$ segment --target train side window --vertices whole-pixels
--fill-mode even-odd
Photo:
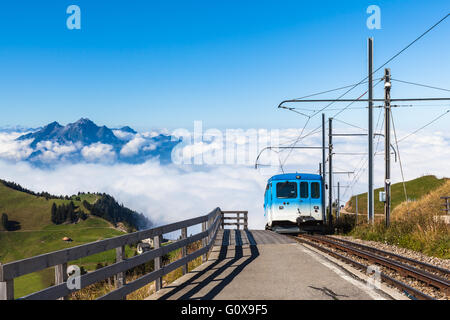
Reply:
[[[308,198],[309,193],[308,190],[308,182],[301,182],[300,185],[300,197],[303,198]]]
[[[269,187],[270,197],[270,201],[274,200],[273,199],[272,189],[272,185],[270,182]]]
[[[317,199],[320,198],[320,184],[317,182],[312,182],[311,185],[311,196],[313,199]]]
[[[276,190],[277,198],[297,198],[297,183],[295,182],[291,182],[287,181],[285,182],[277,183],[276,186]]]

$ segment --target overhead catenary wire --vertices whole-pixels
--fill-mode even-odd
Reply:
[[[359,85],[361,84],[369,78],[369,76],[376,74],[379,71],[385,66],[391,62],[395,59],[415,43],[425,36],[427,34],[445,20],[450,16],[450,12],[441,19],[412,41],[406,46],[395,54],[380,66],[376,69],[369,75],[364,78],[360,81],[354,85],[349,88],[351,89],[348,90],[336,99],[332,101],[326,106],[321,109],[315,113],[312,117],[323,111],[336,102],[340,99]],[[283,103],[282,101],[278,107],[280,108]],[[292,99],[290,102],[294,102]],[[299,100],[301,99],[296,99]]]
[[[333,118],[333,120],[340,122],[352,127],[363,130],[363,131],[367,131],[367,129],[361,127],[347,122],[336,118]]]
[[[404,192],[406,204],[408,203],[408,200],[406,186],[404,176],[403,167],[401,159],[400,154],[398,143],[395,126],[393,115],[392,111],[390,110],[392,124],[393,126],[394,135],[396,143],[397,151],[401,173],[403,185]],[[407,210],[409,213],[408,207]]]
[[[353,104],[359,100],[366,94],[368,93],[368,90],[366,90],[361,96],[354,100],[349,104],[341,110],[334,114],[333,119],[334,119],[340,114],[346,110]],[[382,78],[372,87],[374,88],[383,81],[383,78]]]
[[[405,140],[411,136],[416,134],[418,132],[432,124],[449,113],[450,111],[450,110],[448,110],[446,111],[438,116],[439,117],[434,118],[434,119],[423,126],[419,128],[413,132],[402,138],[398,140],[399,143]]]
[[[295,99],[303,99],[315,96],[320,95],[327,93],[333,92],[348,88],[352,87],[356,85],[358,85],[368,83],[368,81],[364,81],[364,82],[357,83],[341,87],[324,91],[312,94],[311,94],[301,97]],[[380,80],[378,79],[373,79],[376,80]]]
[[[415,108],[428,107],[426,108],[433,107],[450,107],[450,104],[393,104],[392,103],[391,108]],[[367,105],[362,107],[353,107],[345,108],[347,107],[336,108],[332,108],[326,109],[329,111],[339,111],[344,109],[349,110],[363,110],[368,109]],[[299,107],[282,107],[282,108],[290,110],[300,110],[306,112],[315,112],[318,110],[316,109],[305,108]],[[384,106],[382,105],[374,105],[373,108],[384,108]],[[311,115],[302,114],[309,117]]]
[[[312,117],[309,117],[302,129],[297,140],[291,145],[291,149],[290,149],[288,154],[282,163],[280,161],[280,165],[283,166],[284,166],[286,162],[293,150],[293,148],[292,147],[296,145],[301,138],[302,135],[311,118]]]
[[[326,107],[321,109],[320,111],[316,112],[311,116],[308,116],[308,118],[304,125],[298,138],[291,146],[295,146],[301,138],[302,135],[305,129],[312,117],[313,117],[333,104],[333,101],[326,106]],[[343,97],[357,86],[359,85],[368,78],[368,77],[358,83],[354,85],[348,90],[337,99],[339,99]],[[359,98],[355,99],[350,104],[346,106],[346,108],[359,99],[367,93],[367,91],[365,91]],[[282,165],[284,165],[291,154],[293,149],[291,149],[288,154],[287,156],[284,160]],[[292,111],[294,110],[285,107],[281,107]],[[341,111],[336,114],[337,115],[343,111]],[[279,109],[281,105],[282,104],[280,104]]]
[[[392,79],[390,80],[394,81],[407,84],[429,88],[443,91],[450,92],[450,89],[447,89],[433,86],[412,82],[396,79]]]
[[[308,116],[308,119],[303,127],[301,132],[297,139],[291,146],[292,147],[296,145],[302,138],[302,135],[307,125],[311,119],[314,115],[312,116]],[[356,99],[353,99],[345,108],[341,110],[337,113],[334,115],[336,116],[343,112],[346,108],[350,107],[353,103],[357,101],[365,95],[368,91],[366,90],[365,92]],[[291,154],[293,149],[291,149],[285,159],[282,164],[284,166],[287,160]],[[382,80],[382,79],[374,85],[374,87],[379,84]],[[291,109],[284,107],[282,108],[285,108],[292,111]],[[312,132],[310,132],[306,135],[308,135]],[[313,131],[316,130],[315,128]],[[341,98],[343,96],[342,94]]]
[[[302,137],[301,138],[300,140],[302,140],[308,137],[321,132],[322,129],[321,128],[322,126],[320,125],[315,129],[310,132]],[[293,144],[291,143],[298,140],[298,137],[284,142],[282,143],[280,143],[280,145]]]
[[[350,184],[351,184],[352,188],[353,190],[353,188],[359,180],[361,176],[366,170],[366,165],[368,161],[368,158],[366,153],[361,159],[357,166],[354,168],[359,168],[355,175],[354,174],[353,179]],[[380,122],[380,119],[382,119],[380,130],[383,126],[384,122],[384,118],[381,117],[382,111],[380,108],[375,128],[375,131],[379,131],[378,126]],[[378,150],[378,146],[381,136],[378,136],[377,145],[376,143],[375,154]],[[345,196],[347,192],[344,192],[343,196]]]
[[[395,54],[380,66],[377,68],[369,75],[354,85],[346,86],[347,90],[336,99],[329,102],[326,106],[315,112],[311,115],[306,115],[293,109],[282,106],[283,102],[296,102],[294,101],[284,101],[279,104],[278,108],[284,108],[291,111],[296,112],[303,115],[308,117],[306,122],[302,129],[298,138],[292,145],[293,147],[300,140],[308,124],[312,118],[323,111],[328,108],[334,103],[338,101],[343,97],[350,92],[355,88],[366,81],[369,77],[375,74],[385,66],[391,62],[395,59],[415,43],[422,38],[432,30],[449,17],[450,13],[447,14],[441,19],[412,41],[406,46]],[[365,93],[356,99],[345,101],[351,101],[351,103],[341,110],[336,113],[335,117],[350,107],[350,105],[359,100],[368,92],[366,91]],[[427,99],[396,99],[399,101],[418,101],[427,100]],[[291,149],[286,157],[283,162],[284,165],[291,154],[293,149]],[[307,97],[323,94],[324,92],[319,93],[302,97],[303,99]],[[439,98],[428,99],[430,100],[439,100]],[[382,78],[375,86],[382,81]],[[328,89],[325,93],[330,91]],[[344,89],[342,86],[340,89]],[[334,91],[336,89],[331,89]]]

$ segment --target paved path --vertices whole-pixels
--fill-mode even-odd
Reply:
[[[226,230],[219,233],[214,247],[208,261],[155,294],[148,298],[152,300],[159,299],[188,299],[205,300],[218,299],[222,300],[235,299],[243,300],[250,299],[262,300],[307,299],[322,300],[331,299],[338,300],[361,299],[365,300],[377,298],[376,294],[367,289],[364,285],[347,274],[338,267],[325,260],[305,246],[286,236],[263,230]]]

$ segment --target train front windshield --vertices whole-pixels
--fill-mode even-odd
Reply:
[[[286,181],[287,182],[283,182],[277,183],[276,188],[277,198],[283,199],[296,198],[297,198],[297,184],[296,182],[292,182]]]

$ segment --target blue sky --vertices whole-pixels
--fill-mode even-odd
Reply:
[[[0,16],[0,126],[10,125],[39,126],[55,120],[63,124],[85,117],[109,126],[128,125],[138,129],[193,127],[193,120],[203,120],[205,127],[228,128],[284,128],[301,127],[305,120],[301,117],[276,107],[281,100],[300,96],[357,82],[366,76],[366,49],[368,37],[374,37],[375,45],[374,63],[377,67],[449,12],[449,1],[169,1],[59,1],[10,1],[1,5]],[[394,78],[450,88],[450,19],[447,20],[390,64]],[[443,106],[424,108],[396,110],[400,129],[408,130],[416,128],[446,110]],[[396,83],[392,89],[392,97],[419,96],[446,96],[442,92],[408,86]],[[66,25],[66,7],[76,3],[81,9],[81,30],[67,30]],[[381,9],[381,30],[369,30],[366,26],[366,7],[376,3]],[[366,114],[363,109],[344,113],[341,118],[366,127]],[[355,90],[349,97],[359,96],[366,89],[362,87]],[[431,128],[443,130],[446,126],[444,120]],[[381,85],[375,93],[381,98]]]

